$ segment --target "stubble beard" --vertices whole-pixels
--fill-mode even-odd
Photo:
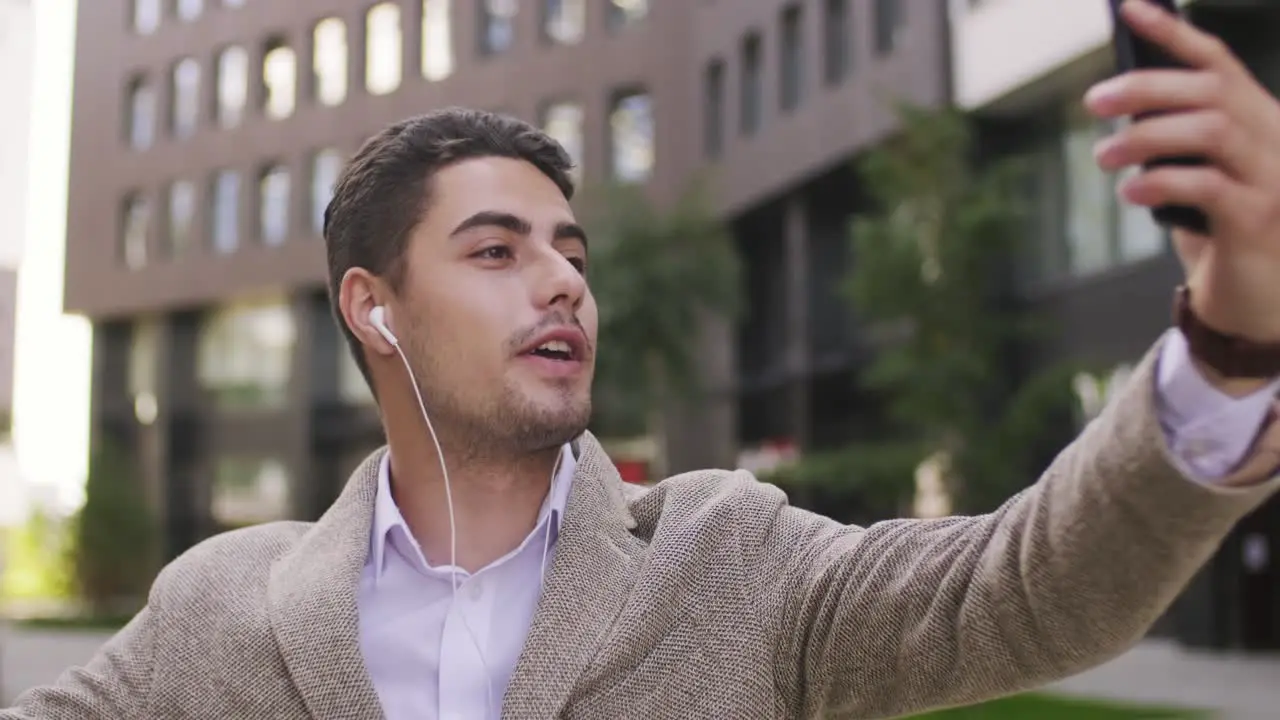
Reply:
[[[555,402],[543,404],[534,401],[503,380],[486,388],[459,391],[458,387],[443,380],[436,357],[414,348],[410,358],[426,410],[447,454],[470,462],[515,459],[562,445],[580,436],[587,428],[592,410],[590,394],[579,397],[579,392],[570,385],[558,388]]]

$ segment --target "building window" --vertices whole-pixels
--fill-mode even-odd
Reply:
[[[905,14],[901,0],[874,0],[874,10],[875,48],[878,55],[886,55],[894,51],[898,46],[901,32],[905,25]]]
[[[741,50],[740,130],[743,135],[754,135],[761,128],[763,107],[763,91],[761,38],[758,33],[752,33],[744,39]]]
[[[346,343],[336,343],[339,352],[338,367],[338,397],[347,404],[365,406],[375,404],[375,399],[369,386]]]
[[[725,95],[725,64],[721,59],[715,59],[708,64],[704,76],[704,109],[703,113],[704,129],[704,150],[707,157],[713,159],[720,157],[724,149]]]
[[[401,19],[399,6],[391,2],[382,2],[372,7],[366,14],[366,43],[365,84],[368,91],[375,95],[384,95],[393,92],[400,86],[403,70]]]
[[[1113,190],[1115,178],[1098,171],[1092,150],[1096,142],[1116,129],[1113,123],[1096,121],[1074,105],[1067,111],[1065,121],[1043,136],[1021,154],[1032,170],[1024,184],[1025,198],[1029,207],[1027,236],[1031,242],[1024,249],[1024,261],[1030,265],[1019,276],[1028,285],[1074,277],[1082,277],[1164,254],[1168,249],[1167,233],[1152,219],[1148,208],[1129,205],[1118,198]],[[1130,168],[1124,174],[1141,172]]]
[[[1027,166],[1026,178],[1020,185],[1020,194],[1014,199],[1028,209],[1024,217],[1024,236],[1029,242],[1020,249],[1019,266],[1015,279],[1023,290],[1029,289],[1062,273],[1066,263],[1064,258],[1065,248],[1061,239],[1064,235],[1065,197],[1061,144],[1057,136],[1037,139],[1031,147],[1019,154],[1018,160]]]
[[[783,10],[781,17],[781,51],[779,55],[779,69],[780,73],[779,100],[781,108],[785,111],[793,110],[799,106],[802,98],[804,77],[803,72],[803,44],[801,8],[797,5],[791,5]]]
[[[224,456],[216,460],[210,498],[210,512],[219,532],[270,522],[285,520],[290,517],[291,500],[290,479],[286,464],[279,459]]]
[[[197,378],[201,388],[210,394],[217,408],[230,410],[277,409],[285,407],[297,332],[293,315],[288,304],[281,300],[266,303],[235,305],[212,312],[200,328],[197,352]]]
[[[248,99],[249,85],[249,55],[245,48],[238,46],[229,46],[220,52],[217,65],[216,114],[220,126],[224,128],[234,128],[242,122]]]
[[[160,341],[160,324],[155,318],[140,318],[133,323],[131,335],[127,390],[131,398],[135,398],[135,404],[144,395],[151,395],[153,403],[158,387]]]
[[[343,165],[343,157],[338,150],[330,148],[316,152],[312,159],[311,170],[310,205],[310,219],[313,232],[318,236],[323,234],[324,226],[324,215]]]
[[[288,238],[289,225],[290,177],[287,168],[282,165],[270,165],[263,170],[259,182],[259,237],[263,244],[270,246],[278,246]]]
[[[570,172],[575,183],[580,182],[583,173],[584,129],[584,111],[580,103],[573,102],[555,102],[544,107],[541,122],[544,132],[562,145],[576,166]]]
[[[483,55],[495,55],[503,53],[510,49],[514,42],[515,34],[515,22],[518,9],[518,0],[480,0],[479,5],[480,12],[479,33],[480,50]]]
[[[172,183],[169,187],[167,202],[167,228],[168,252],[171,257],[177,258],[185,254],[190,247],[194,228],[194,219],[197,201],[195,184],[187,180],[180,180]]]
[[[262,69],[262,78],[264,86],[264,112],[270,119],[283,119],[292,115],[296,104],[296,57],[294,51],[281,39],[277,38],[268,42],[263,56]]]
[[[604,0],[606,4],[606,23],[608,28],[615,31],[640,22],[646,18],[649,12],[650,4],[649,0]]]
[[[151,34],[158,29],[162,15],[162,0],[133,0],[131,18],[133,30],[139,34]]]
[[[544,0],[543,32],[546,38],[553,43],[565,45],[577,44],[584,38],[585,30],[586,0]]]
[[[848,0],[825,0],[823,29],[824,37],[824,81],[829,85],[839,84],[847,76],[852,64],[852,36]]]
[[[652,100],[649,94],[642,92],[629,92],[616,97],[612,105],[609,118],[611,145],[612,177],[622,182],[642,182],[649,179],[654,165],[654,122]]]
[[[232,170],[221,170],[215,175],[212,195],[211,230],[210,234],[213,250],[219,254],[231,253],[238,247],[239,236],[240,174]]]
[[[139,194],[134,193],[126,197],[122,205],[120,256],[122,262],[128,269],[138,269],[146,265],[148,258],[148,239],[151,216],[151,209],[146,199]]]
[[[313,31],[313,68],[315,97],[323,106],[338,106],[346,99],[348,88],[348,43],[345,23],[340,18],[327,18],[317,23]]]
[[[423,0],[421,37],[422,41],[421,72],[424,78],[430,81],[440,81],[452,74],[454,64],[450,4],[451,0]]]
[[[1063,138],[1063,146],[1067,199],[1065,234],[1068,252],[1067,257],[1071,274],[1077,275],[1094,273],[1111,265],[1112,223],[1111,207],[1113,195],[1109,178],[1098,170],[1093,153],[1093,146],[1103,135],[1103,127],[1093,119],[1079,118],[1072,122]]]
[[[175,13],[179,20],[186,22],[190,22],[195,20],[202,14],[204,7],[203,0],[176,0],[175,5]]]
[[[156,131],[157,97],[154,89],[143,76],[136,76],[129,83],[127,93],[127,115],[126,120],[128,141],[131,148],[135,150],[147,150],[154,144]]]
[[[170,122],[172,134],[177,138],[182,139],[192,136],[197,126],[201,107],[200,84],[200,65],[194,58],[187,57],[180,60],[173,66],[172,73]]]
[[[1166,230],[1156,223],[1149,208],[1135,205],[1116,199],[1118,207],[1117,247],[1118,259],[1121,263],[1133,262],[1163,254],[1167,248]],[[1121,178],[1142,172],[1137,168],[1131,168],[1122,173]]]

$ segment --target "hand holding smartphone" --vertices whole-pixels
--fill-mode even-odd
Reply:
[[[1118,75],[1135,70],[1169,68],[1182,68],[1186,66],[1172,57],[1162,49],[1135,34],[1121,16],[1120,7],[1124,0],[1109,0],[1113,25],[1113,45]],[[1152,213],[1156,222],[1165,227],[1179,227],[1198,233],[1207,234],[1209,230],[1208,218],[1203,211],[1196,207],[1171,205],[1153,208]],[[1207,159],[1201,157],[1169,157],[1155,159],[1146,164],[1145,168],[1173,165],[1204,165]],[[1174,0],[1147,0],[1175,15],[1179,12]],[[1148,115],[1133,117],[1133,122],[1140,122]]]

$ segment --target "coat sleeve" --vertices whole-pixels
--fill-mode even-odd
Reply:
[[[149,607],[143,610],[105,644],[85,666],[68,669],[54,684],[28,690],[18,697],[13,707],[0,710],[0,720],[126,720],[147,718],[147,708],[152,676],[155,634],[153,609]]]
[[[1120,396],[1052,464],[1038,482],[987,516],[885,522],[862,528],[847,526],[787,505],[784,493],[761,483],[746,491],[744,551],[757,579],[755,592],[772,616],[768,623],[776,633],[776,679],[796,717],[886,718],[947,706],[969,704],[1040,686],[1112,659],[1139,641],[1219,546],[1235,524],[1280,487],[1267,461],[1247,462],[1235,476],[1212,486],[1185,477],[1170,456],[1156,417],[1154,351],[1139,367]],[[1275,423],[1263,433],[1268,439],[1280,430]]]

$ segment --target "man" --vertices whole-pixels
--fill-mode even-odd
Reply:
[[[1131,203],[1200,205],[1212,217],[1213,237],[1177,234],[1190,290],[1185,334],[1172,330],[1151,352],[1125,390],[1032,487],[989,516],[847,527],[787,506],[783,494],[741,472],[707,471],[671,478],[648,490],[624,485],[594,438],[586,432],[597,312],[585,280],[588,244],[569,207],[568,159],[556,144],[523,123],[478,112],[446,111],[400,123],[368,142],[344,173],[326,217],[332,297],[339,320],[379,400],[390,449],[365,460],[334,507],[316,524],[276,523],[210,539],[164,569],[145,609],[86,666],[26,695],[0,718],[643,718],[884,717],[983,699],[1036,686],[1104,661],[1138,641],[1234,524],[1280,486],[1280,431],[1266,423],[1280,369],[1268,346],[1280,338],[1280,108],[1217,41],[1140,1],[1124,9],[1135,28],[1197,69],[1133,74],[1092,89],[1087,105],[1103,118],[1179,108],[1121,131],[1099,148],[1099,163],[1110,171],[1157,156],[1208,155],[1211,167],[1163,167],[1129,181],[1120,190]],[[1230,371],[1231,350],[1206,328],[1246,338],[1269,372]]]

